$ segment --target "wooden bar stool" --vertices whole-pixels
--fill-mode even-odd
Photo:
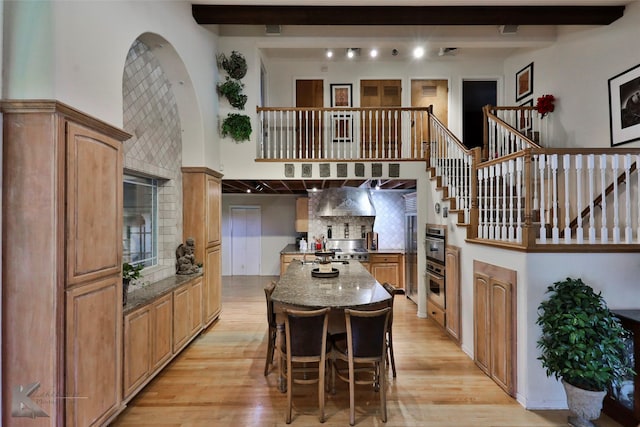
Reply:
[[[284,310],[285,320],[285,350],[282,355],[286,363],[286,368],[284,375],[287,381],[287,403],[286,424],[291,423],[292,407],[292,387],[293,383],[304,384],[318,383],[319,415],[320,422],[324,423],[325,383],[325,374],[326,358],[329,351],[327,336],[329,307],[318,310],[307,311],[291,310]],[[317,372],[317,377],[311,378],[306,377],[309,372]],[[302,377],[295,375],[303,373]]]
[[[267,313],[269,341],[265,363],[264,376],[267,376],[269,371],[269,366],[273,364],[274,353],[275,349],[277,332],[276,325],[276,319],[271,296],[276,287],[276,283],[272,281],[264,290],[266,299],[267,309]]]
[[[334,342],[331,357],[333,361],[332,366],[332,389],[335,390],[335,376],[349,383],[350,407],[350,425],[355,425],[355,384],[372,384],[380,394],[380,402],[381,418],[382,422],[387,422],[386,399],[386,336],[388,320],[391,308],[388,307],[380,310],[364,311],[345,309],[346,329],[347,327],[346,342],[340,338]],[[347,361],[348,369],[340,369],[337,364],[338,360]]]

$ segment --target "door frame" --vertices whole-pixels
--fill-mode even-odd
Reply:
[[[462,140],[463,128],[463,84],[464,81],[496,81],[496,99],[498,105],[504,105],[504,77],[499,75],[472,75],[470,76],[461,76],[458,81],[459,94],[457,98],[459,109],[457,120],[457,129],[453,130],[449,121],[449,129]]]
[[[236,204],[232,205],[229,205],[229,238],[230,242],[229,259],[230,263],[229,268],[229,272],[231,276],[234,276],[234,253],[233,222],[233,209],[257,210],[259,214],[260,220],[260,234],[257,236],[259,241],[259,254],[260,256],[258,270],[258,275],[262,274],[261,273],[262,263],[262,252],[261,254],[262,246],[262,205],[255,205]]]

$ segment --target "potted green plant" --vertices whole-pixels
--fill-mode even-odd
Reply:
[[[135,284],[136,281],[142,277],[141,271],[145,267],[141,264],[133,265],[125,261],[122,265],[123,292],[123,305],[126,305],[127,302],[128,288],[130,284]]]
[[[569,424],[576,426],[592,426],[591,420],[599,417],[607,387],[614,381],[620,379],[633,371],[624,353],[626,332],[619,321],[610,311],[600,293],[596,293],[580,279],[567,278],[548,287],[546,292],[550,296],[539,305],[537,324],[542,328],[542,334],[536,344],[542,353],[538,358],[546,370],[546,374],[562,380],[567,396],[568,407],[575,417],[569,416]]]
[[[245,57],[237,51],[232,51],[231,55],[228,57],[223,53],[217,55],[217,60],[218,66],[227,72],[231,78],[239,80],[245,76],[247,72],[247,63]]]
[[[233,108],[243,109],[247,100],[247,96],[241,93],[244,86],[242,83],[236,80],[226,77],[225,83],[219,83],[217,87],[220,94],[226,97],[230,104]]]
[[[234,113],[230,113],[223,121],[221,127],[221,135],[224,137],[228,135],[233,139],[238,142],[246,141],[250,140],[251,130],[252,132],[250,119],[248,116]]]

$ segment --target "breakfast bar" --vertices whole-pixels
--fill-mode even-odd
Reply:
[[[277,349],[281,349],[284,333],[284,318],[283,311],[288,308],[312,310],[327,307],[331,308],[329,323],[329,329],[332,333],[345,331],[344,309],[374,310],[389,306],[392,301],[392,297],[376,279],[357,261],[346,263],[332,263],[332,267],[338,269],[339,273],[337,277],[312,277],[312,271],[318,268],[318,263],[304,263],[300,261],[293,261],[279,280],[271,297],[276,315],[277,329]],[[281,373],[280,358],[278,358],[279,382],[280,391],[285,391]]]

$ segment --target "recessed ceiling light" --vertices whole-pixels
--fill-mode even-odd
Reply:
[[[330,49],[329,48],[326,52],[326,57],[328,58],[332,58],[333,56],[333,51]]]
[[[348,49],[347,52],[347,57],[349,58],[353,58],[355,55],[354,51],[352,49]]]
[[[413,51],[413,54],[414,58],[420,58],[424,56],[424,48],[420,47],[416,47]]]
[[[251,193],[251,189],[247,188],[249,189],[246,189],[247,194],[248,193]]]
[[[377,49],[373,48],[375,49],[371,49],[370,53],[370,57],[372,58],[376,58],[378,56],[378,52]]]

